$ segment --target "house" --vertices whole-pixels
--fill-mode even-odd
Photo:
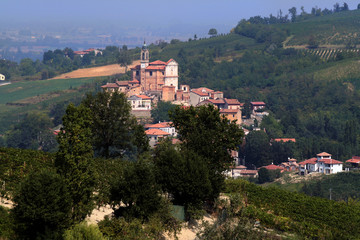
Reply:
[[[225,103],[225,107],[223,108],[230,109],[241,109],[241,103],[236,99],[230,99],[226,98],[224,99]]]
[[[103,90],[111,93],[117,91],[126,94],[127,96],[131,96],[140,94],[140,86],[138,81],[117,81],[114,83],[108,83],[102,86],[101,86]]]
[[[172,137],[176,137],[177,135],[177,134],[176,130],[174,126],[172,126],[172,122],[158,122],[160,123],[152,124],[146,124],[144,128],[147,130],[150,129],[159,129],[170,134]]]
[[[346,161],[346,163],[350,163],[352,166],[353,167],[359,167],[360,161],[360,157],[358,156],[353,156],[352,158]]]
[[[292,158],[293,159],[289,159],[288,162],[283,162],[280,164],[278,165],[281,167],[286,171],[299,171],[299,163],[298,165],[297,160]]]
[[[211,96],[210,95],[211,92],[215,92],[213,90],[203,87],[196,89],[191,89],[190,94],[190,105],[195,106],[201,102],[205,100],[210,99]]]
[[[236,120],[236,122],[239,126],[242,122],[242,114],[240,109],[220,109],[220,114],[227,118],[230,121]]]
[[[145,133],[149,139],[149,145],[152,147],[154,147],[160,140],[165,138],[169,136],[170,134],[166,132],[159,129],[149,129],[145,131]]]
[[[164,95],[163,91],[163,87],[166,86],[165,95],[167,99],[175,99],[175,94],[178,89],[178,64],[173,58],[165,62],[158,60],[153,62],[149,62],[149,52],[145,43],[144,44],[140,53],[140,65],[136,65],[135,67],[131,68],[132,72],[132,81],[138,80],[141,87],[141,91],[145,93],[156,93],[159,95]],[[173,96],[169,98],[170,91]]]
[[[272,164],[265,166],[260,167],[259,169],[262,168],[264,168],[268,170],[280,170],[282,173],[284,170],[284,168],[280,166],[274,165],[272,162]]]
[[[207,105],[209,105],[210,104],[215,106],[216,108],[221,109],[225,108],[225,103],[224,99],[207,99],[197,104],[196,106]]]
[[[317,158],[312,158],[299,163],[300,167],[299,170],[299,174],[301,175],[305,175],[312,172],[319,172],[325,174],[331,174],[341,172],[343,171],[343,162],[336,160],[331,158],[332,155],[328,153],[324,152],[317,154]]]
[[[229,170],[225,172],[225,175],[228,177],[232,178],[247,177],[252,177],[254,178],[258,176],[258,170],[248,170],[246,166],[240,165],[238,166],[231,166]]]
[[[151,110],[151,106],[152,98],[148,96],[144,95],[134,95],[128,98],[128,102],[129,102],[132,108],[132,110]]]
[[[266,104],[263,102],[251,102],[250,105],[251,103],[251,107],[252,111],[257,111],[265,108]]]

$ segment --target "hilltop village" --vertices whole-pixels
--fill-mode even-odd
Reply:
[[[174,59],[170,59],[166,62],[158,60],[151,62],[148,48],[144,42],[140,55],[140,64],[130,69],[131,73],[132,79],[127,81],[117,81],[113,83],[108,83],[102,86],[103,91],[112,92],[118,91],[125,94],[131,106],[133,114],[138,117],[150,116],[150,112],[160,100],[170,102],[175,105],[180,105],[186,107],[193,106],[212,105],[219,110],[220,114],[227,118],[230,121],[235,121],[239,126],[243,126],[244,124],[253,126],[252,131],[259,131],[260,129],[253,125],[255,121],[260,123],[263,117],[269,114],[266,110],[266,103],[259,101],[250,102],[251,106],[251,115],[250,119],[244,119],[242,113],[245,104],[235,99],[225,98],[223,92],[207,88],[208,87],[192,88],[188,85],[179,85],[178,82],[179,75],[178,64]],[[231,155],[234,159],[234,164],[226,174],[229,177],[235,178],[240,177],[258,177],[258,173],[259,169],[264,168],[270,171],[277,170],[281,172],[287,171],[297,172],[301,175],[306,175],[315,172],[326,174],[338,173],[343,171],[343,163],[331,158],[331,154],[324,152],[317,154],[316,157],[297,163],[297,160],[292,158],[278,165],[272,164],[252,169],[248,169],[245,165],[245,161],[239,158],[239,152],[235,151],[231,151]],[[145,132],[149,139],[149,143],[151,147],[155,147],[160,140],[169,137],[171,138],[174,144],[179,142],[176,131],[171,122],[161,122],[153,124],[145,124]],[[296,138],[279,138],[271,140],[274,142],[296,142]],[[242,127],[246,136],[249,133],[249,129]]]

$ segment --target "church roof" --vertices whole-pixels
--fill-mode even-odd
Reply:
[[[157,60],[148,64],[151,65],[166,65],[168,64],[164,62],[159,60]]]

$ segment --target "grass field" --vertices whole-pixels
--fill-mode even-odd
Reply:
[[[58,102],[65,101],[71,101],[72,99],[81,97],[87,92],[92,92],[108,77],[101,77],[99,78],[62,79],[50,80],[28,81],[18,82],[8,85],[0,86],[0,134],[4,134],[4,132],[8,130],[10,125],[13,124],[21,119],[23,115],[31,111],[38,111],[47,112],[50,106]]]

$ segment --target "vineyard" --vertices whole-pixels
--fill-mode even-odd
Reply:
[[[226,192],[231,195],[240,193],[243,200],[242,206],[245,214],[251,219],[258,219],[261,225],[278,231],[292,233],[296,234],[304,238],[317,239],[358,239],[360,235],[360,230],[358,227],[360,223],[360,205],[356,203],[351,205],[346,203],[338,202],[316,197],[312,197],[302,194],[290,192],[275,188],[264,188],[243,180],[228,180]]]
[[[350,54],[356,56],[360,56],[360,49],[308,49],[304,50],[306,53],[317,56],[326,61],[330,60],[334,60],[338,58],[339,56],[339,54]]]

